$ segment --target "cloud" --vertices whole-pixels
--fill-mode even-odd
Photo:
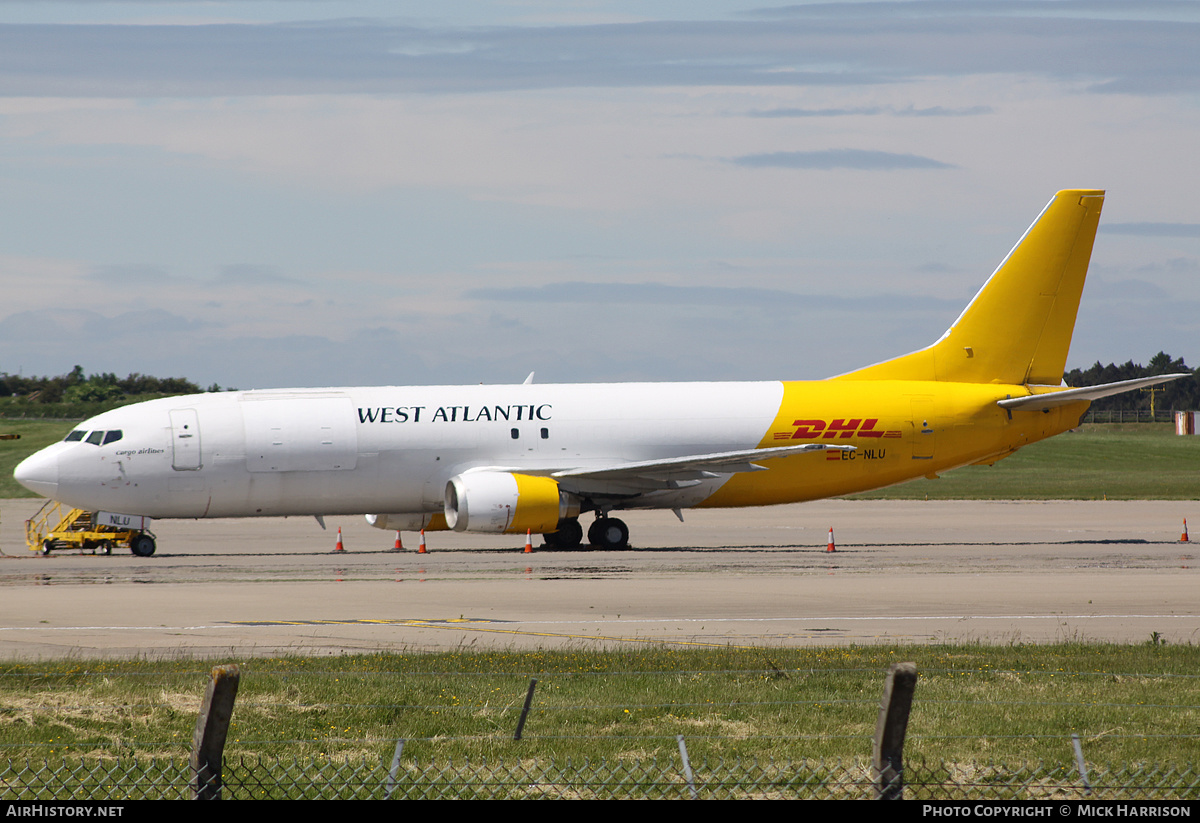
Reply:
[[[992,106],[980,105],[958,108],[949,108],[941,106],[918,108],[910,105],[906,107],[882,106],[847,108],[804,109],[800,108],[779,108],[747,112],[748,117],[763,118],[797,118],[820,117],[866,116],[929,117],[952,117],[985,115],[994,113]]]
[[[1180,257],[1170,259],[1164,262],[1147,264],[1136,269],[1140,273],[1150,273],[1157,274],[1164,273],[1192,275],[1200,271],[1200,262],[1193,258]]]
[[[856,312],[871,308],[918,311],[961,308],[960,301],[892,294],[880,294],[845,297],[833,295],[802,294],[783,290],[749,287],[677,286],[653,283],[609,283],[576,281],[525,287],[485,288],[469,290],[463,295],[467,299],[504,302],[603,305],[627,304],[641,306],[669,306],[744,307],[788,311],[807,311],[838,310]]]
[[[813,3],[758,8],[741,12],[742,16],[753,18],[784,19],[810,18],[843,19],[888,17],[899,18],[924,18],[942,16],[949,12],[962,17],[1023,17],[1032,16],[1071,19],[1080,17],[1099,16],[1120,20],[1143,20],[1150,19],[1171,20],[1196,16],[1197,11],[1191,0],[1142,0],[1132,3],[1115,0],[972,0],[966,3],[959,0],[870,0],[853,3],[837,2]]]
[[[1100,230],[1107,234],[1117,234],[1150,237],[1167,237],[1200,238],[1200,224],[1192,223],[1128,222],[1130,223],[1116,223],[1102,224]]]
[[[41,353],[50,350],[74,352],[72,356],[81,357],[81,352],[95,351],[96,340],[121,339],[145,350],[149,339],[174,339],[183,334],[208,332],[216,328],[215,324],[189,318],[161,309],[142,309],[125,312],[109,317],[88,309],[74,308],[68,315],[34,311],[21,311],[0,319],[0,342],[8,352],[25,351]]]
[[[683,21],[660,20],[609,24],[423,28],[387,20],[195,25],[74,25],[12,24],[0,26],[0,95],[156,97],[355,93],[435,93],[583,87],[863,85],[931,77],[1015,73],[1090,80],[1095,91],[1175,91],[1200,89],[1200,76],[1194,56],[1198,25],[1181,6],[1167,19],[1112,19],[1105,4],[1032,3],[903,3],[823,5],[760,11],[760,19]],[[1071,6],[1071,14],[1059,16],[1062,6]]]
[[[226,265],[219,268],[218,280],[226,283],[242,285],[277,286],[297,285],[301,283],[298,279],[281,274],[277,267],[243,263]]]
[[[949,169],[956,166],[916,155],[852,149],[833,149],[818,151],[777,152],[747,155],[729,159],[730,163],[751,168],[774,168],[827,170],[836,169],[876,170]]]
[[[1160,285],[1145,279],[1126,279],[1089,278],[1086,291],[1086,300],[1098,302],[1109,300],[1119,301],[1136,300],[1146,300],[1161,301],[1169,299],[1170,295]]]
[[[128,286],[157,286],[168,282],[170,276],[166,269],[160,266],[144,264],[109,264],[98,266],[88,275],[90,279],[106,284]]]

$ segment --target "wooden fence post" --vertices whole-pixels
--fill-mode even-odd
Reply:
[[[537,682],[537,679],[531,679],[527,692],[522,711],[519,717],[518,723],[514,735],[514,741],[518,741],[522,739],[523,730],[531,704]]]
[[[903,798],[903,747],[917,676],[916,663],[906,662],[894,664],[889,668],[881,701],[873,745],[873,764],[876,793],[876,799],[894,800]]]
[[[239,667],[235,664],[213,667],[195,728],[190,762],[192,774],[192,787],[193,799],[220,799],[222,783],[222,764],[223,752],[240,677]]]

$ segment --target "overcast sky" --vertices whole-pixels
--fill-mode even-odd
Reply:
[[[1084,187],[1109,191],[1067,368],[1148,359],[1160,349],[1200,366],[1200,3],[1057,0],[853,2],[768,6],[734,0],[518,0],[507,2],[258,2],[0,2],[0,372],[139,372],[244,388],[417,383],[564,381],[822,378],[927,345],[940,336],[1057,189]]]

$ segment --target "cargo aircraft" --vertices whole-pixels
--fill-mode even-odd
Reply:
[[[820,381],[578,384],[495,385],[257,390],[162,398],[103,413],[80,424],[64,440],[29,457],[15,469],[16,480],[34,492],[89,511],[155,518],[316,516],[363,514],[374,527],[391,530],[442,529],[483,533],[542,534],[549,547],[572,550],[585,541],[581,516],[592,515],[586,543],[611,550],[628,546],[629,529],[612,513],[627,509],[684,509],[782,504],[870,490],[972,464],[992,464],[1026,445],[1075,427],[1093,399],[1173,379],[1177,374],[1078,389],[1063,386],[1064,368],[1103,201],[1102,190],[1059,191],[952,326],[926,349]],[[145,532],[130,542],[135,554],[153,554],[154,536]]]

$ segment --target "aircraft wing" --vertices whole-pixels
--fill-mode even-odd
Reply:
[[[763,466],[756,465],[754,461],[773,459],[811,451],[839,450],[852,451],[856,447],[811,443],[789,446],[733,451],[618,464],[606,467],[573,469],[555,472],[550,475],[556,478],[579,477],[604,478],[616,478],[628,476],[657,476],[694,472],[731,473],[766,470]]]
[[[1101,385],[1055,391],[1015,398],[1008,398],[997,401],[998,405],[1009,410],[1040,411],[1084,400],[1088,401],[1174,380],[1192,375],[1184,373],[1140,378]]]
[[[605,488],[615,491],[622,489],[636,493],[653,489],[680,488],[725,474],[767,470],[757,462],[809,452],[833,450],[854,451],[854,446],[817,443],[805,443],[786,446],[693,455],[679,457],[555,471],[548,474],[566,485],[582,488]]]

